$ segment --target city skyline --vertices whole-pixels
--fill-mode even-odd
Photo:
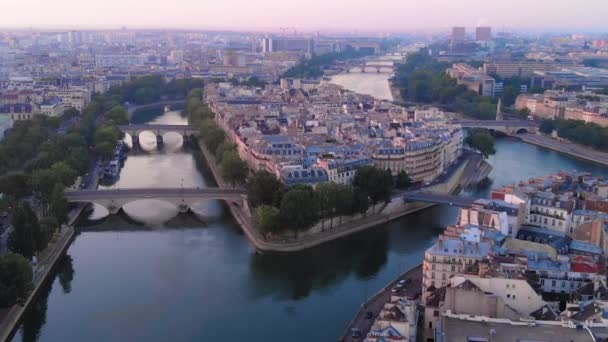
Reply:
[[[591,11],[587,9],[606,7],[605,3],[599,0],[585,0],[585,6],[573,6],[571,2],[563,0],[555,1],[541,0],[531,3],[524,0],[518,0],[506,2],[498,1],[463,0],[458,2],[450,2],[442,0],[431,0],[421,3],[410,0],[401,1],[379,0],[372,3],[365,1],[347,1],[339,0],[328,2],[313,0],[297,5],[287,5],[277,0],[265,0],[253,2],[244,0],[214,1],[177,0],[169,4],[159,0],[142,1],[138,0],[121,1],[109,0],[102,3],[81,2],[73,0],[42,1],[38,0],[5,0],[4,9],[0,15],[0,20],[2,28],[54,28],[87,29],[128,27],[133,28],[165,28],[276,31],[284,28],[289,32],[304,31],[399,32],[445,28],[456,26],[474,27],[481,25],[514,30],[553,31],[571,30],[588,31],[607,29],[608,25],[604,22],[601,10]]]

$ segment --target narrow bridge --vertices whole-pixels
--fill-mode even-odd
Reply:
[[[528,120],[454,120],[453,123],[460,124],[464,128],[485,128],[490,130],[497,131],[510,135],[521,133],[534,133],[538,130],[538,125],[536,122]]]
[[[185,99],[180,99],[182,100],[170,100],[160,101],[148,104],[140,105],[130,105],[127,107],[128,117],[130,120],[137,110],[142,110],[149,109],[158,107],[160,106],[183,105],[187,104]]]
[[[247,193],[245,189],[222,188],[132,188],[130,189],[85,190],[71,190],[65,191],[65,196],[68,202],[75,202],[94,203],[103,206],[112,214],[118,213],[125,204],[139,200],[146,199],[155,199],[165,201],[175,205],[179,208],[180,212],[187,212],[191,206],[198,202],[209,200],[222,200],[237,203],[247,208]]]
[[[413,192],[407,192],[402,195],[403,200],[407,202],[421,202],[437,204],[446,204],[452,206],[466,207],[470,207],[474,203],[476,199],[468,197],[462,196],[445,195],[422,191],[415,191]]]

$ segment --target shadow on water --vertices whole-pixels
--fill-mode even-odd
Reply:
[[[118,214],[110,215],[100,219],[92,220],[81,220],[78,225],[78,230],[84,232],[116,231],[117,232],[140,231],[151,231],[163,229],[182,229],[203,228],[216,221],[221,221],[225,219],[225,211],[223,211],[223,215],[219,216],[202,217],[190,211],[186,213],[180,213],[176,216],[161,224],[154,225],[147,223],[142,223],[132,218],[122,210]]]
[[[359,279],[368,279],[378,273],[387,260],[386,252],[389,236],[387,229],[379,229],[378,232],[365,232],[335,243],[331,243],[295,254],[278,254],[274,253],[253,255],[250,261],[252,272],[256,279],[252,282],[255,286],[250,294],[255,298],[271,295],[280,300],[299,300],[308,297],[313,289],[320,292],[348,277],[352,273]]]
[[[255,298],[271,296],[278,300],[299,300],[307,298],[313,290],[324,294],[332,287],[341,283],[347,278],[352,276],[358,281],[364,282],[377,277],[388,264],[389,254],[394,253],[399,262],[389,267],[396,267],[394,276],[420,263],[420,258],[427,246],[433,242],[437,234],[445,227],[442,223],[452,220],[457,211],[451,208],[441,207],[437,206],[400,219],[315,248],[292,254],[269,253],[255,254],[250,258],[254,286],[251,291],[251,296]]]
[[[28,309],[24,314],[19,331],[18,330],[22,342],[34,342],[39,340],[42,327],[46,324],[48,303],[48,299],[54,285],[56,278],[64,294],[69,294],[71,291],[71,284],[74,278],[75,272],[73,266],[73,261],[71,256],[67,254],[62,257],[52,272],[51,277],[52,281],[47,281],[43,284],[38,293],[36,298]]]

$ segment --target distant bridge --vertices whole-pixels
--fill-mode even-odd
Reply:
[[[130,189],[85,190],[71,190],[65,191],[65,196],[68,202],[75,202],[94,203],[103,206],[112,214],[118,213],[123,206],[128,203],[144,199],[155,199],[164,201],[176,205],[181,212],[187,212],[192,205],[198,202],[206,200],[222,200],[237,203],[247,208],[247,193],[245,189],[223,188],[134,188]]]
[[[514,135],[520,133],[535,133],[538,129],[538,125],[536,122],[528,120],[454,120],[453,123],[460,124],[464,128],[485,128],[494,131],[499,131],[508,135]]]
[[[141,105],[130,105],[127,107],[128,117],[130,119],[132,118],[136,111],[155,108],[161,106],[184,105],[186,104],[186,99],[183,99],[179,100],[172,100],[158,101],[153,103]]]
[[[417,191],[413,192],[407,192],[402,195],[403,200],[409,202],[420,202],[438,204],[443,204],[453,206],[466,207],[470,207],[474,203],[476,199],[468,197],[462,196],[458,196],[439,194],[423,191]]]
[[[162,140],[162,136],[167,133],[172,132],[178,133],[186,138],[192,136],[198,136],[200,130],[193,126],[187,125],[177,125],[155,124],[131,124],[127,125],[122,125],[118,126],[121,132],[130,134],[134,141],[139,139],[139,136],[142,132],[147,131],[154,133],[158,139]]]
[[[353,73],[359,72],[364,73],[393,73],[397,65],[401,61],[392,59],[376,59],[364,59],[354,60],[347,62],[344,66],[344,70],[348,73],[352,72]]]

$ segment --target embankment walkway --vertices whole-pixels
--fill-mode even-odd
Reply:
[[[575,143],[563,140],[558,140],[544,135],[528,134],[518,134],[514,136],[525,142],[572,156],[606,166],[608,166],[608,153],[595,150],[590,147],[586,147]]]

